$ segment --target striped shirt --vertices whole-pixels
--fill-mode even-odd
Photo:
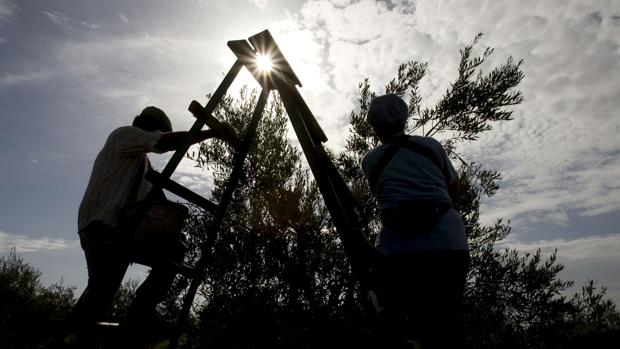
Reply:
[[[105,144],[95,160],[88,185],[79,208],[78,219],[78,231],[82,230],[91,222],[97,220],[114,227],[118,227],[118,214],[127,201],[138,169],[142,172],[142,177],[150,165],[145,153],[152,152],[162,153],[155,146],[161,137],[161,132],[149,132],[133,126],[125,126],[116,129],[109,136]],[[151,183],[142,179],[138,191],[137,199],[143,198],[152,187]],[[144,168],[137,169],[144,158]]]

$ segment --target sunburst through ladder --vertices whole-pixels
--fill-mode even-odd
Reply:
[[[161,173],[152,170],[145,176],[157,188],[163,188],[213,213],[213,219],[207,229],[206,239],[201,247],[201,256],[194,268],[191,279],[176,325],[169,342],[169,349],[176,348],[185,325],[198,289],[203,280],[206,268],[215,252],[213,247],[239,179],[243,171],[243,166],[269,95],[272,90],[278,92],[323,198],[343,245],[353,271],[359,278],[364,288],[371,289],[370,271],[376,252],[362,232],[360,221],[356,211],[356,203],[348,187],[323,147],[323,143],[327,141],[327,137],[298,91],[297,86],[301,87],[301,83],[275,42],[269,31],[265,30],[245,40],[228,41],[228,46],[238,58],[204,107],[198,101],[192,101],[188,109],[196,118],[182,147],[175,152]],[[243,67],[247,68],[259,84],[262,90],[250,121],[236,149],[233,168],[219,203],[214,203],[171,180],[171,176],[191,145],[191,139],[206,125],[215,129],[221,129],[222,125],[212,114],[219,102]],[[265,56],[271,60],[271,67],[263,67]]]

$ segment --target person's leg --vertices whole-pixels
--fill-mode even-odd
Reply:
[[[112,300],[121,283],[129,263],[124,257],[117,243],[113,243],[116,231],[112,228],[102,224],[94,224],[83,230],[80,235],[80,241],[86,257],[88,274],[88,281],[87,286],[73,308],[68,318],[71,327],[75,329],[76,333],[81,340],[96,341],[93,337],[93,330],[95,322],[105,320],[108,314]]]
[[[142,320],[147,319],[152,319],[156,313],[156,306],[164,300],[176,276],[176,272],[172,267],[166,266],[158,266],[152,268],[144,282],[140,285],[136,292],[136,296],[129,307],[128,316],[130,320],[138,319]]]
[[[455,346],[463,347],[465,343],[465,338],[463,317],[464,305],[464,294],[470,263],[469,251],[452,251],[445,259],[450,263],[446,268],[446,293],[445,298],[447,308],[443,320],[446,324],[447,330],[454,334],[448,339],[450,340],[447,344]]]
[[[128,318],[129,322],[149,320],[156,320],[156,306],[165,299],[176,276],[177,270],[173,267],[172,262],[175,261],[182,263],[186,251],[181,243],[167,245],[164,249],[158,248],[152,250],[155,251],[160,251],[148,259],[154,260],[149,275],[136,291],[136,296],[130,306],[128,312]]]
[[[173,324],[159,318],[156,309],[157,305],[164,300],[176,276],[176,271],[169,266],[156,265],[152,268],[148,276],[136,291],[136,296],[130,305],[127,316],[127,329],[128,337],[125,341],[129,348],[142,348],[147,346],[162,336],[166,336],[172,328]]]
[[[418,290],[416,287],[420,282],[419,278],[413,275],[412,265],[416,265],[416,254],[404,254],[400,255],[384,256],[380,264],[380,277],[381,283],[379,300],[380,304],[384,309],[381,313],[378,322],[378,335],[381,340],[382,347],[391,348],[405,347],[407,342],[415,339],[417,328],[412,325],[411,315],[414,311],[415,305],[414,299],[418,297]]]
[[[412,311],[420,315],[415,322],[419,330],[418,337],[424,348],[461,348],[464,344],[463,322],[462,324],[463,295],[469,263],[469,256],[467,251],[435,251],[424,256],[424,263],[427,267],[418,272],[425,284],[421,289],[422,295]]]

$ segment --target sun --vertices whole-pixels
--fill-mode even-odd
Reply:
[[[258,53],[256,58],[256,62],[258,70],[262,72],[266,72],[270,71],[273,67],[273,64],[270,56],[268,55]]]

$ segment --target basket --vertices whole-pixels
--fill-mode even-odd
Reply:
[[[182,230],[189,211],[184,205],[166,200],[158,200],[154,201],[137,201],[127,204],[123,211],[121,222],[121,227],[129,236],[128,253],[131,261],[150,266],[173,259],[183,258],[183,251]]]

